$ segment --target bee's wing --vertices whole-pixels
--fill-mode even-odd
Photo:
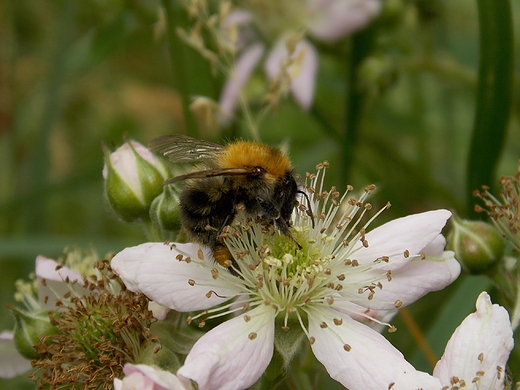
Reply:
[[[200,162],[200,160],[205,160],[213,158],[216,153],[220,153],[224,148],[223,146],[212,142],[197,139],[183,135],[165,135],[154,138],[149,142],[148,147],[152,152],[160,153],[167,157],[171,161],[177,163]]]
[[[167,180],[164,184],[165,185],[184,180],[189,179],[200,179],[219,176],[244,176],[252,172],[253,168],[223,168],[221,169],[212,169],[192,172],[185,175],[181,175]]]

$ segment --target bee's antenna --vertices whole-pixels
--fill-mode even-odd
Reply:
[[[307,208],[306,214],[310,216],[312,224],[312,228],[316,227],[315,226],[314,217],[312,211],[311,204],[308,196],[304,191],[298,190],[296,192],[301,194],[306,198],[307,202],[308,210]]]

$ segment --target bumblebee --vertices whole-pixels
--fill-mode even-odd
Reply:
[[[180,213],[182,226],[190,240],[210,247],[217,262],[225,268],[236,265],[229,251],[222,241],[222,231],[233,222],[239,211],[243,210],[247,218],[257,219],[269,225],[273,225],[283,234],[292,239],[299,248],[302,248],[290,233],[290,216],[298,203],[297,194],[307,195],[299,190],[290,159],[278,149],[265,144],[256,142],[238,141],[222,145],[182,135],[165,135],[154,139],[148,144],[150,151],[162,154],[174,163],[200,163],[194,172],[168,179],[165,184],[184,181],[184,188],[180,196]]]

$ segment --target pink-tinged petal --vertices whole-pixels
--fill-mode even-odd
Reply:
[[[72,282],[73,281],[82,282],[83,280],[82,276],[78,273],[58,263],[54,260],[45,257],[40,255],[36,259],[35,272],[37,277],[46,279],[46,281],[55,281],[62,282],[68,279]]]
[[[243,9],[234,9],[229,12],[223,21],[221,25],[225,28],[229,28],[233,26],[240,26],[247,25],[251,22],[252,18],[252,14],[248,11]]]
[[[79,295],[84,295],[88,293],[87,289],[83,288],[83,277],[75,271],[63,266],[52,259],[47,258],[39,255],[36,259],[35,271],[38,283],[38,290],[39,300],[43,308],[54,309],[56,301],[60,300],[65,294],[73,290]],[[78,283],[65,283],[66,280]],[[42,279],[46,279],[43,284]]]
[[[168,173],[158,161],[152,152],[147,148],[141,144],[135,141],[130,141],[125,143],[116,150],[110,154],[110,161],[113,166],[119,173],[123,177],[134,183],[132,188],[140,187],[138,175],[136,168],[136,156],[133,151],[132,148],[144,159],[157,168],[164,177],[168,177]],[[105,164],[102,171],[103,178],[106,179],[108,175],[108,166]]]
[[[161,370],[154,367],[142,364],[137,364],[137,365],[126,363],[123,370],[125,377],[122,381],[114,381],[114,386],[116,390],[185,390],[187,389],[179,379],[173,373]]]
[[[13,332],[5,331],[0,334],[0,378],[11,378],[28,371],[31,367],[30,361],[22,357],[16,349],[13,338]]]
[[[460,263],[454,257],[454,253],[450,251],[445,251],[440,257],[442,261],[430,261],[428,257],[424,260],[417,260],[409,263],[404,267],[392,273],[392,281],[383,281],[383,289],[377,292],[379,300],[394,302],[399,299],[405,307],[432,291],[438,291],[443,289],[457,279],[461,271]]]
[[[433,390],[442,389],[439,380],[425,373],[418,371],[404,359],[403,355],[396,349],[380,334],[374,330],[331,308],[321,307],[309,311],[309,334],[311,338],[311,347],[316,357],[325,367],[330,376],[349,389],[392,389],[409,390],[424,389]]]
[[[267,56],[264,65],[264,69],[267,75],[271,80],[278,77],[281,69],[282,63],[286,61],[288,54],[285,45],[286,39],[280,39],[273,47]]]
[[[308,0],[308,13],[309,17],[306,25],[310,35],[317,39],[328,42],[334,42],[364,27],[374,18],[380,13],[382,6],[381,0]]]
[[[198,259],[200,246],[193,244],[180,244],[146,243],[135,247],[127,248],[116,255],[111,262],[112,269],[118,274],[129,289],[135,292],[141,292],[160,305],[182,312],[206,309],[226,301],[226,297],[235,296],[240,290],[240,280],[215,263],[208,249],[202,249],[203,260]],[[179,254],[192,258],[191,262],[177,260]],[[219,270],[219,276],[215,278],[211,272],[212,267]]]
[[[381,333],[384,330],[389,328],[385,324],[389,323],[393,317],[397,314],[398,310],[394,308],[390,310],[377,310],[369,309],[365,306],[361,306],[349,301],[341,300],[336,300],[334,303],[334,309],[348,315],[355,320],[364,324]],[[378,321],[377,323],[374,319]]]
[[[291,91],[295,99],[301,107],[307,110],[311,107],[314,97],[316,75],[318,67],[318,54],[314,46],[306,40],[301,40],[296,47],[296,54],[297,56],[299,51],[304,51],[304,55],[300,70],[299,71],[292,81],[291,86]]]
[[[316,50],[311,43],[303,39],[296,44],[292,58],[302,58],[298,60],[287,70],[293,77],[290,87],[292,93],[295,99],[302,108],[309,109],[312,104],[314,96],[316,74],[318,66],[318,55]],[[270,52],[264,64],[266,74],[271,79],[279,78],[282,65],[288,61],[288,54],[286,43],[288,38],[284,37],[278,41]]]
[[[507,311],[502,307],[496,304],[492,304],[488,294],[484,292],[479,295],[476,305],[476,312],[468,316],[455,331],[448,343],[444,355],[435,367],[433,375],[440,379],[441,383],[447,386],[451,384],[450,380],[455,377],[465,381],[468,386],[474,379],[478,377],[478,389],[504,389],[505,366],[514,344],[512,328]]]
[[[369,246],[365,248],[360,241],[354,244],[352,259],[356,259],[361,264],[370,264],[380,257],[386,256],[390,256],[390,262],[386,265],[382,265],[379,269],[396,269],[402,266],[411,260],[413,256],[419,255],[432,241],[436,240],[451,214],[448,210],[435,210],[422,213],[416,214],[393,220],[373,230],[366,234],[366,238]],[[405,250],[410,255],[404,256]]]
[[[369,300],[368,294],[362,295],[352,292],[348,292],[342,293],[342,296],[350,298],[359,304],[377,310],[389,310],[395,308],[395,302],[400,301],[400,306],[407,306],[432,291],[437,291],[443,289],[454,281],[460,274],[461,269],[460,264],[454,257],[454,253],[450,251],[446,251],[439,257],[441,261],[419,260],[415,260],[407,264],[403,267],[392,272],[390,281],[385,274],[379,281],[381,288],[376,288],[374,297]]]
[[[244,389],[249,387],[255,383],[265,371],[273,355],[274,341],[274,323],[275,311],[269,306],[261,305],[253,310],[227,321],[208,332],[197,341],[186,358],[185,364],[178,370],[177,375],[197,382],[199,390],[223,390]]]
[[[242,90],[249,79],[255,67],[264,53],[264,49],[263,45],[257,43],[250,46],[245,49],[236,62],[234,69],[234,74],[230,75],[226,82],[219,100],[219,104],[221,113],[219,117],[219,123],[224,126],[228,124],[231,120]]]

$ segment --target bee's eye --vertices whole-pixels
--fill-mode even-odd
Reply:
[[[265,169],[259,166],[255,166],[252,171],[252,175],[257,177],[258,176],[263,175],[261,174],[265,173]]]

